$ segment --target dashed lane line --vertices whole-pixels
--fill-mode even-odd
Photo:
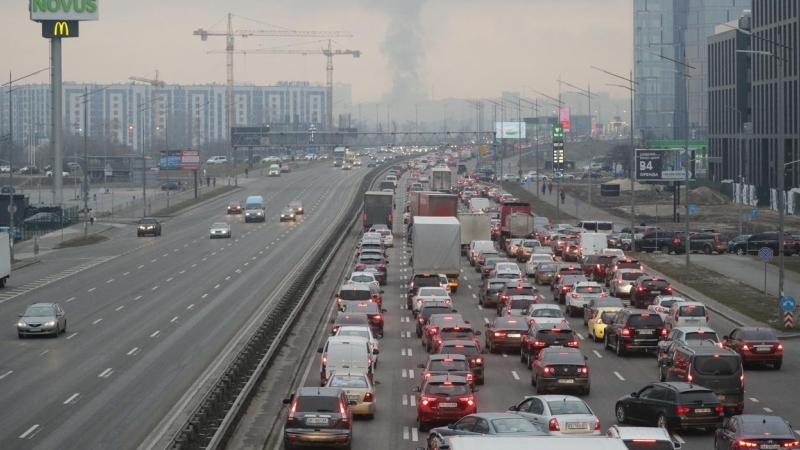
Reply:
[[[625,378],[618,372],[614,371],[613,373],[616,375],[619,380],[624,381],[625,381]]]
[[[520,380],[520,378],[516,371],[512,370],[511,372],[513,377],[514,377],[515,380]]]
[[[108,378],[113,372],[112,368],[108,368],[98,375],[98,377],[104,378]]]
[[[72,403],[80,394],[79,393],[75,393],[62,403],[65,405]]]
[[[34,432],[38,429],[40,429],[40,424],[36,424],[32,426],[26,431],[21,435],[18,437],[21,439],[29,439],[33,437],[36,433]]]
[[[4,379],[5,378],[14,372],[11,370],[2,375],[0,375],[0,380]]]
[[[597,350],[593,350],[593,352],[598,358],[602,359],[603,357]]]

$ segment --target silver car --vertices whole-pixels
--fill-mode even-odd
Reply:
[[[19,315],[20,318],[16,325],[19,338],[24,338],[29,335],[35,335],[48,334],[57,337],[61,333],[66,333],[67,327],[67,321],[65,312],[58,303],[34,303],[29,306],[24,313]]]
[[[296,221],[296,212],[290,207],[288,207],[283,209],[280,213],[279,217],[279,221],[282,222],[286,220]]]
[[[592,298],[604,297],[608,296],[602,287],[597,282],[578,282],[572,285],[571,289],[566,293],[565,298],[566,312],[571,317],[582,316],[584,308]]]
[[[522,402],[508,409],[514,413],[523,417],[546,433],[557,436],[592,435],[601,435],[599,420],[588,405],[581,399],[573,396],[557,395],[527,396]]]
[[[210,231],[210,239],[217,238],[231,238],[232,234],[231,228],[229,224],[222,222],[218,223],[215,223],[211,226]]]
[[[630,296],[631,289],[638,278],[644,275],[644,272],[640,270],[630,269],[618,269],[613,275],[608,284],[609,286],[610,294],[615,297]]]

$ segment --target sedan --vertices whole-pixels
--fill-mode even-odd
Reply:
[[[414,387],[412,391],[420,393],[417,405],[417,419],[419,431],[429,431],[432,422],[446,423],[459,420],[463,417],[477,412],[477,405],[470,385],[466,378],[458,376],[430,376],[421,387]]]
[[[580,282],[574,284],[571,288],[565,295],[566,312],[571,317],[577,317],[582,315],[584,307],[588,304],[591,299],[598,298],[604,298],[608,296],[600,285],[594,282]]]
[[[373,383],[367,373],[351,373],[339,374],[333,373],[329,378],[325,386],[344,390],[353,415],[362,416],[369,420],[373,419],[376,411],[376,385],[378,382]]]
[[[508,409],[514,413],[523,417],[548,434],[556,436],[601,435],[600,421],[589,406],[582,399],[572,396],[558,395],[527,396],[522,402]]]
[[[548,255],[540,255],[534,254],[526,264],[526,275],[533,276],[536,284],[541,285],[550,284],[556,272],[560,267],[560,263],[553,262],[551,257]]]
[[[416,315],[423,304],[427,302],[440,302],[451,303],[451,298],[444,287],[421,287],[417,292],[413,299],[412,305],[412,313]]]
[[[783,346],[779,341],[774,332],[768,328],[744,327],[739,327],[731,331],[730,335],[723,337],[722,345],[726,347],[731,348],[742,356],[742,360],[743,364],[750,364],[754,363],[771,364],[774,369],[778,370],[782,367]]]
[[[155,236],[160,236],[162,232],[162,227],[159,219],[146,217],[139,220],[137,226],[137,236],[141,237],[147,234],[151,234]]]
[[[282,209],[279,216],[279,221],[282,222],[285,220],[290,220],[294,222],[296,222],[296,212],[291,207],[287,207],[283,209]]]
[[[532,304],[523,313],[524,319],[528,325],[541,324],[567,324],[564,314],[558,306],[550,304]]]
[[[163,191],[177,191],[181,190],[181,186],[174,182],[167,182],[169,183],[164,183],[161,187],[162,192]]]
[[[445,427],[435,428],[430,431],[428,438],[428,448],[440,448],[444,442],[444,437],[457,436],[493,435],[512,436],[535,436],[546,435],[540,429],[518,415],[506,413],[479,413],[466,416],[456,422]]]
[[[223,238],[221,237],[229,238],[233,235],[229,224],[222,222],[215,223],[211,226],[210,233],[210,239],[217,238]]]
[[[228,206],[227,209],[227,213],[230,214],[242,214],[243,212],[243,208],[241,202],[237,201],[231,201]]]
[[[774,449],[795,449],[800,448],[800,443],[794,433],[792,428],[786,420],[778,416],[772,415],[764,415],[746,414],[731,417],[723,427],[716,429],[714,444],[714,450],[725,450],[735,448]]]
[[[16,325],[18,336],[21,339],[30,335],[45,334],[49,334],[57,338],[60,333],[66,333],[67,329],[67,322],[65,313],[58,303],[34,303],[29,306],[24,313],[19,315],[19,319]]]
[[[503,349],[519,349],[522,335],[527,332],[528,325],[526,321],[518,317],[511,317],[503,316],[495,319],[485,325],[488,330],[485,335],[485,347],[489,352],[494,353],[498,350]]]

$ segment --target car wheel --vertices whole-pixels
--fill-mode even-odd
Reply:
[[[625,352],[624,345],[617,339],[615,343],[615,352],[617,356],[624,356]]]
[[[429,431],[429,425],[425,422],[418,419],[418,430],[422,432],[425,432]]]
[[[661,248],[661,252],[664,254],[670,254],[670,249],[668,245],[663,245]]]
[[[531,386],[535,386],[537,385],[537,381],[535,376],[531,372],[531,380],[530,382]]]
[[[591,337],[593,342],[598,342],[598,340],[595,333],[592,333],[591,329],[587,329],[587,334]]]
[[[139,232],[137,232],[137,237],[142,237],[142,234]]]
[[[776,370],[780,370],[782,366],[782,361],[780,362],[776,362],[778,363],[773,364],[773,368]]]
[[[668,429],[666,416],[662,413],[658,415],[656,423],[657,427],[665,429]]]
[[[708,245],[704,247],[704,253],[710,255],[712,253],[712,249],[710,245],[709,247]]]
[[[616,419],[620,424],[624,424],[628,423],[628,420],[624,406],[621,404],[617,404],[615,408],[615,413]]]

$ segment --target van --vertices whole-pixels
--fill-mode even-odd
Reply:
[[[214,156],[207,160],[207,164],[224,164],[228,162],[226,156]]]
[[[667,328],[672,328],[684,326],[706,326],[710,319],[708,310],[701,302],[691,302],[685,301],[683,302],[677,302],[673,303],[666,317],[665,322]]]
[[[280,170],[280,166],[277,164],[271,164],[268,170],[268,176],[272,177],[273,176],[277,176],[279,177],[281,172]]]
[[[726,415],[739,415],[743,413],[744,402],[744,374],[741,356],[732,349],[719,347],[710,340],[702,344],[684,345],[676,347],[670,358],[665,361],[666,369],[666,381],[675,381],[690,382],[705,386],[714,391],[725,409]]]
[[[582,228],[588,231],[595,232],[605,233],[609,234],[613,233],[613,222],[605,221],[590,220],[588,221],[581,221],[577,223],[577,228]]]
[[[480,197],[474,197],[470,199],[470,211],[479,213],[488,211],[491,205],[490,204],[489,199]]]
[[[474,267],[479,254],[484,251],[495,251],[494,242],[490,240],[472,240],[470,244],[468,255],[470,260],[470,265]]]
[[[246,224],[247,222],[256,221],[265,222],[265,206],[263,197],[259,196],[248,196],[245,202],[244,214]]]
[[[586,233],[581,233],[579,243],[581,254],[583,256],[593,255],[598,254],[608,247],[607,243],[608,241],[608,235],[604,233],[592,232],[584,232]]]
[[[331,336],[327,340],[324,346],[318,349],[318,353],[321,353],[320,376],[321,387],[325,385],[330,374],[335,371],[344,372],[366,372],[371,379],[373,374],[374,366],[372,356],[379,354],[379,349],[370,349],[369,341],[366,338],[358,336]]]

